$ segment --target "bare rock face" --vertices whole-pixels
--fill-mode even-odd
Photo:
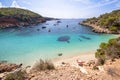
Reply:
[[[0,63],[0,73],[9,72],[18,68],[19,66],[15,64],[5,63]]]

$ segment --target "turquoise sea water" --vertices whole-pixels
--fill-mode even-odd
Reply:
[[[8,29],[0,30],[0,60],[6,60],[9,62],[17,63],[21,63],[29,65],[38,60],[41,58],[44,59],[52,59],[58,57],[59,52],[60,53],[63,53],[63,56],[72,55],[80,53],[84,53],[88,51],[95,50],[98,48],[100,43],[108,41],[109,39],[115,37],[114,35],[106,34],[101,34],[93,33],[91,28],[84,26],[78,24],[81,19],[62,19],[60,24],[55,25],[57,21],[56,20],[52,21],[48,21],[45,23],[40,24],[38,25],[26,27],[12,28]],[[60,42],[56,40],[61,36],[69,36],[70,38],[69,43],[65,42]],[[90,39],[86,39],[80,36],[84,36],[88,38]],[[42,27],[47,27],[44,29],[42,29]],[[69,25],[67,29],[66,25]],[[50,30],[52,32],[47,32]]]

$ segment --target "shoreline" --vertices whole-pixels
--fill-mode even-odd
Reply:
[[[78,65],[76,61],[76,60],[80,60],[85,62],[85,63],[91,60],[96,60],[95,57],[95,52],[97,51],[88,51],[86,52],[85,52],[73,55],[69,56],[61,56],[57,58],[55,58],[51,60],[55,66],[61,66],[63,62],[65,63],[69,63],[72,67],[73,66],[77,67]]]
[[[84,26],[88,26],[92,28],[93,28],[92,31],[98,33],[103,33],[112,34],[108,29],[102,28],[101,27],[94,24],[91,24],[87,22],[88,23],[82,22],[79,23],[79,24]]]
[[[58,56],[54,58],[50,59],[56,66],[62,65],[62,62],[68,63],[72,65],[76,66],[77,63],[76,60],[81,60],[85,62],[87,62],[91,60],[95,60],[95,55],[94,57],[96,50],[91,50],[87,51],[89,50],[86,51],[75,53],[71,55],[72,54],[68,55],[64,55],[63,53],[63,56]],[[14,64],[19,64],[17,65],[22,64],[23,64],[23,68],[24,67],[30,66],[33,67],[34,65],[39,59],[35,60],[32,61],[34,62],[29,61],[30,64],[24,64],[22,62],[16,63]],[[120,34],[116,34],[115,36],[117,36],[114,38],[120,37]],[[49,60],[49,59],[48,58],[48,60]],[[3,61],[4,61],[4,60],[3,59]],[[8,60],[8,62],[9,62],[9,61]]]
[[[115,35],[118,37],[120,37],[120,34]]]
[[[90,50],[92,51],[81,52],[77,54],[68,56],[62,56],[55,58],[51,60],[55,66],[61,66],[62,64],[62,62],[67,63],[68,63],[72,66],[73,66],[77,67],[78,65],[76,61],[76,60],[80,60],[85,62],[86,63],[92,60],[96,61],[95,54],[96,50]],[[120,34],[116,34],[116,36],[115,34],[116,38],[120,37]]]

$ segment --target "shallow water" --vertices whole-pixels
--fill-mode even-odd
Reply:
[[[60,53],[63,53],[63,57],[64,56],[72,55],[80,53],[84,53],[88,51],[95,50],[98,48],[99,48],[99,44],[102,42],[106,42],[107,41],[111,38],[115,37],[114,35],[106,34],[101,34],[93,33],[91,28],[77,24],[83,19],[63,19],[59,21],[61,21],[62,22],[57,24],[57,21],[48,21],[45,23],[33,26],[26,27],[12,28],[1,30],[0,31],[0,60],[6,60],[10,62],[17,63],[22,63],[28,65],[30,65],[37,60],[41,59],[39,58],[46,59],[52,59],[58,57],[59,52]],[[69,36],[70,38],[69,43],[66,41],[58,41],[57,39],[62,36]],[[47,27],[43,29],[42,28],[42,27]],[[67,26],[68,24],[68,28]]]

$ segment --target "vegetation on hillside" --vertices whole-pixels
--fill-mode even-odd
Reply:
[[[110,13],[106,13],[102,15],[100,15],[100,16],[96,18],[97,17],[90,18],[85,21],[82,22],[89,22],[91,24],[96,24],[94,25],[98,26],[109,29],[112,33],[116,33],[120,32],[120,10],[115,10]]]
[[[1,16],[4,15],[5,16],[18,15],[28,15],[34,17],[40,17],[40,15],[31,11],[23,9],[17,8],[0,8],[0,12]]]
[[[17,8],[0,8],[0,17],[14,17],[22,20],[29,19],[31,17],[37,17],[35,18],[39,17],[43,17],[42,16],[38,14],[28,10]]]
[[[10,27],[15,26],[24,26],[32,24],[36,24],[42,22],[46,21],[45,20],[45,18],[38,14],[31,11],[25,9],[15,8],[0,8],[0,28]]]
[[[109,59],[114,60],[116,58],[120,58],[120,37],[118,38],[111,39],[107,42],[109,43],[102,43],[101,42],[100,47],[95,54],[95,56],[98,60],[100,65],[101,64],[104,64],[105,60]]]

